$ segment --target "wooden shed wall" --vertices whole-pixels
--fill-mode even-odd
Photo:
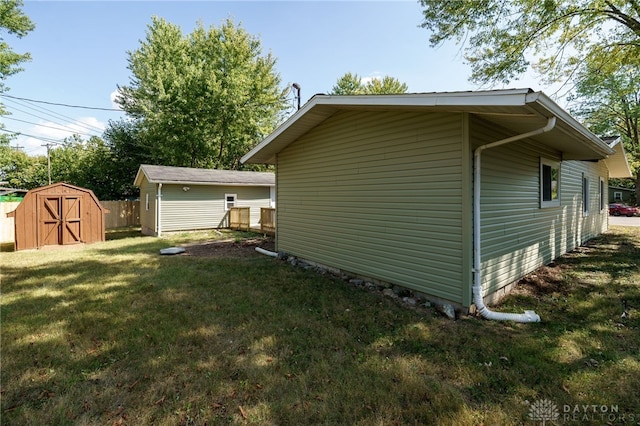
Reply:
[[[104,241],[105,233],[104,210],[91,191],[61,183],[30,190],[13,214],[15,227],[15,250],[37,248],[47,245],[65,244],[78,242],[87,243]],[[77,198],[80,204],[74,214],[75,221],[69,225],[75,232],[80,239],[71,241],[65,237],[62,242],[54,235],[45,231],[58,225],[42,219],[46,213],[41,200],[47,197],[60,197],[60,202],[54,202],[55,206],[65,213],[73,204],[64,202],[70,197]]]

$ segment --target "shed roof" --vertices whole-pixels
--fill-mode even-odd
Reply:
[[[267,172],[241,171],[210,169],[204,169],[181,167],[150,165],[142,164],[139,169],[133,185],[140,186],[142,182],[142,176],[144,175],[150,183],[177,184],[202,185],[256,186],[275,186],[275,173]]]
[[[284,123],[240,160],[244,163],[259,163],[274,164],[276,154],[297,139],[339,111],[344,110],[373,111],[412,111],[463,112],[477,115],[488,121],[517,134],[521,134],[544,126],[550,117],[556,116],[556,124],[553,130],[535,137],[534,139],[563,153],[563,159],[586,160],[599,160],[615,153],[613,149],[583,126],[542,92],[535,92],[530,89],[510,89],[470,92],[455,92],[388,95],[356,95],[342,96],[316,95]]]

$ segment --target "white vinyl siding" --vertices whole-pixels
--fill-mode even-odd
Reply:
[[[278,217],[277,245],[279,250],[351,273],[395,284],[458,303],[467,303],[470,270],[467,231],[470,235],[470,200],[462,195],[468,189],[469,151],[465,147],[464,126],[467,118],[462,114],[375,112],[339,112],[302,137],[278,154]]]
[[[482,167],[481,223],[483,283],[485,296],[516,281],[524,275],[549,262],[605,230],[607,226],[606,215],[594,214],[584,217],[582,211],[582,176],[597,182],[600,176],[608,176],[604,162],[573,161],[561,161],[562,154],[532,140],[521,140],[483,152]],[[540,208],[540,157],[560,163],[560,201],[556,207]],[[480,119],[473,119],[471,129],[475,146],[500,139],[511,134],[503,133]],[[588,206],[591,210],[599,202],[595,185],[590,185]]]
[[[252,225],[258,224],[260,215],[260,207],[270,207],[270,187],[229,186],[190,185],[190,190],[186,192],[182,190],[182,185],[174,185],[164,184],[162,190],[162,232],[218,228],[225,226],[225,216],[229,213],[225,210],[226,196],[230,194],[236,195],[236,207],[250,207]]]

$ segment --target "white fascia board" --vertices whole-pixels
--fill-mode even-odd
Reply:
[[[527,95],[527,104],[539,105],[551,115],[555,116],[570,128],[592,142],[592,148],[604,157],[614,154],[615,152],[608,144],[590,131],[580,123],[572,116],[558,105],[551,99],[542,92],[535,92]]]
[[[274,184],[262,183],[231,183],[219,182],[183,181],[159,181],[150,183],[161,183],[164,185],[181,185],[204,186],[222,186],[245,187],[269,187],[274,186]]]
[[[240,159],[240,162],[244,164],[252,157],[268,145],[275,139],[283,133],[316,105],[318,96],[317,95],[305,104],[283,123],[279,126],[263,140]]]
[[[337,108],[354,106],[363,107],[410,107],[465,106],[522,106],[526,104],[527,95],[531,93],[531,89],[510,89],[504,90],[452,92],[387,95],[316,95],[281,125],[240,159],[241,163],[246,163],[297,123],[300,119],[313,109],[320,106],[325,106],[329,108]],[[319,123],[309,122],[309,127]]]
[[[142,175],[144,174],[143,169],[142,170],[143,165],[140,165],[138,170],[136,176],[134,180],[134,186],[139,187],[141,187],[140,186],[142,182]]]
[[[621,138],[619,138],[609,145],[613,149],[615,149],[615,154],[606,159],[605,162],[612,178],[632,178],[633,174],[628,163],[628,161]],[[617,146],[617,149],[613,148]]]

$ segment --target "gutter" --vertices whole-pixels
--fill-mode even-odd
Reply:
[[[522,314],[510,313],[505,313],[492,311],[484,305],[482,291],[481,248],[481,218],[480,205],[481,183],[481,155],[484,150],[489,149],[523,139],[535,136],[550,131],[555,127],[556,121],[556,116],[551,116],[545,126],[532,131],[510,137],[487,144],[479,146],[474,152],[474,172],[473,189],[474,193],[473,226],[474,262],[473,275],[473,301],[480,315],[486,319],[493,320],[507,320],[525,323],[536,322],[540,322],[540,316],[533,311],[526,311]]]
[[[161,236],[161,211],[162,189],[162,183],[158,183],[156,198],[157,199],[156,206],[156,228],[157,226],[156,236],[159,237]]]

